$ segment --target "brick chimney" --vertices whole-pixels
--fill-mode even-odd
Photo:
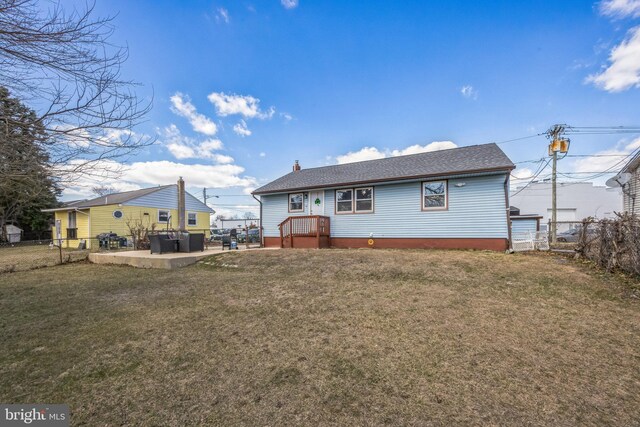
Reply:
[[[293,172],[296,172],[301,170],[301,168],[299,164],[299,161],[297,160],[295,160],[295,162],[293,166]]]
[[[177,182],[178,194],[178,225],[179,231],[186,231],[186,224],[185,217],[186,213],[185,200],[185,183],[181,176]]]

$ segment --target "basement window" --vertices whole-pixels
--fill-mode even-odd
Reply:
[[[169,210],[158,210],[158,222],[161,223],[168,223],[170,215]]]
[[[187,225],[190,226],[196,226],[197,224],[197,214],[195,213],[189,212],[187,215]]]
[[[289,194],[289,212],[303,212],[304,210],[304,194],[302,193],[291,193],[293,194]]]

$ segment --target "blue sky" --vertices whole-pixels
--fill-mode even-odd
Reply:
[[[97,0],[97,15],[116,15],[113,42],[128,45],[130,55],[122,74],[141,83],[138,93],[144,97],[154,96],[153,111],[137,132],[157,136],[159,142],[129,161],[130,171],[111,184],[122,190],[170,182],[182,174],[191,192],[198,195],[205,184],[211,193],[224,196],[212,201],[220,213],[247,211],[253,199],[237,196],[290,171],[294,160],[298,159],[303,168],[424,150],[502,141],[543,132],[556,122],[580,126],[640,126],[640,0],[582,1],[448,1],[368,2],[271,0],[259,1],[145,1]],[[571,150],[572,154],[627,153],[635,147],[637,135],[573,136]],[[547,143],[543,136],[500,145],[515,163],[544,157]],[[567,172],[602,170],[611,165],[612,157],[564,159],[560,169]],[[521,163],[515,176],[528,177],[538,164]],[[81,186],[66,190],[65,197],[76,198],[87,190]],[[434,141],[452,141],[429,146]]]

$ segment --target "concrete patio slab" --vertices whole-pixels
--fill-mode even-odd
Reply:
[[[122,264],[140,268],[174,269],[194,264],[199,260],[207,257],[213,255],[229,252],[229,250],[222,251],[220,247],[207,249],[203,252],[151,254],[149,250],[144,250],[113,252],[89,253],[89,261],[98,264]],[[254,248],[248,249],[239,247],[238,251],[255,250],[267,250],[267,248]]]

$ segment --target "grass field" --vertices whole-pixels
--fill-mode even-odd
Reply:
[[[46,243],[41,245],[18,245],[14,246],[0,247],[0,273],[28,270],[60,264],[60,253],[57,247],[52,248]],[[63,262],[73,262],[86,259],[89,251],[83,250],[65,249],[63,247],[62,252]]]
[[[638,424],[640,403],[640,307],[637,284],[554,256],[455,251],[286,250],[228,253],[174,272],[80,263],[0,275],[0,402],[69,403],[74,425],[622,425]]]

